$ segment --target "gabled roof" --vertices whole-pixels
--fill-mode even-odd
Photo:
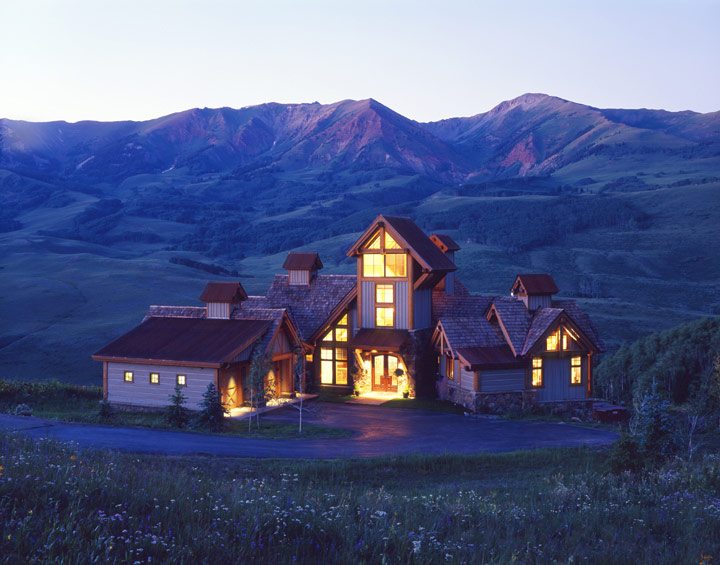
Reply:
[[[512,292],[515,293],[520,289],[524,290],[529,295],[552,295],[558,293],[559,290],[553,278],[548,274],[518,274],[512,287]]]
[[[200,300],[206,303],[238,303],[247,298],[247,294],[242,286],[239,282],[224,282],[215,281],[207,283],[200,298]]]
[[[324,325],[334,312],[340,303],[348,302],[356,296],[356,277],[352,275],[317,275],[310,286],[300,286],[288,285],[288,275],[275,275],[265,297],[252,297],[257,301],[257,305],[268,308],[287,308],[296,324],[301,338],[306,342],[310,342],[315,333]]]
[[[527,334],[530,328],[532,316],[522,301],[513,298],[497,297],[493,301],[489,314],[494,314],[497,316],[500,328],[512,350],[515,355],[521,355]]]
[[[283,264],[282,268],[288,270],[318,270],[324,268],[318,253],[314,252],[290,252],[287,256]]]
[[[440,320],[439,324],[441,325],[450,346],[454,350],[470,347],[485,347],[506,346],[506,342],[496,328],[491,325],[483,316],[479,317],[447,317]]]
[[[360,237],[348,252],[348,256],[356,255],[367,240],[376,230],[380,225],[384,225],[397,242],[408,250],[423,268],[432,271],[455,271],[456,267],[452,261],[444,255],[423,231],[410,218],[379,215]]]
[[[430,238],[437,247],[444,253],[448,251],[456,251],[460,250],[460,246],[448,235],[435,233],[430,235]]]
[[[549,330],[563,313],[563,309],[551,307],[549,308],[541,308],[536,311],[532,319],[530,327],[525,338],[523,346],[520,354],[526,355],[543,335]]]
[[[117,359],[201,364],[211,366],[217,366],[231,361],[244,350],[262,338],[272,324],[268,321],[256,320],[231,320],[161,317],[151,317],[132,330],[107,345],[93,355],[96,360]]]

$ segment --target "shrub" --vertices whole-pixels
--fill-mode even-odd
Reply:
[[[32,416],[33,412],[31,407],[28,405],[23,403],[18,405],[13,409],[12,414],[18,416]]]
[[[101,400],[99,403],[99,418],[103,421],[109,420],[113,416],[113,412],[111,404],[106,400]]]
[[[210,383],[203,395],[202,409],[198,417],[198,423],[211,429],[218,430],[223,427],[225,414],[229,412],[226,407],[222,404],[219,392],[212,382]]]
[[[639,395],[635,402],[635,412],[630,425],[633,435],[644,458],[651,460],[658,460],[669,454],[672,449],[672,421],[670,413],[670,402],[661,397],[654,385],[652,390],[648,393]]]
[[[608,459],[608,466],[613,473],[621,473],[627,471],[633,472],[638,471],[644,466],[644,459],[639,447],[638,443],[635,438],[627,433],[623,433],[621,437],[613,446]]]
[[[170,403],[166,410],[166,419],[169,424],[175,427],[181,428],[186,425],[189,419],[189,415],[188,411],[185,407],[186,398],[183,393],[182,387],[179,384],[175,386],[174,393],[169,397]]]

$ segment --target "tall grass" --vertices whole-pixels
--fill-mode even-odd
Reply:
[[[267,461],[202,458],[169,458],[83,451],[49,441],[35,441],[0,434],[0,556],[7,562],[49,561],[214,562],[419,562],[526,562],[563,561],[675,563],[697,561],[701,555],[720,555],[720,458],[708,455],[694,466],[679,462],[638,476],[605,474],[603,451],[565,450],[500,455],[392,458],[360,461]]]

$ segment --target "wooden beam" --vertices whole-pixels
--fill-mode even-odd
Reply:
[[[108,362],[103,362],[103,400],[106,401],[108,400]]]

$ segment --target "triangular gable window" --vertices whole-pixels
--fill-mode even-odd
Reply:
[[[385,249],[400,249],[400,246],[390,234],[386,231],[385,234],[385,240],[384,238],[385,245]]]
[[[378,250],[381,249],[381,243],[380,230],[373,235],[373,236],[365,247],[367,249],[374,249]]]

